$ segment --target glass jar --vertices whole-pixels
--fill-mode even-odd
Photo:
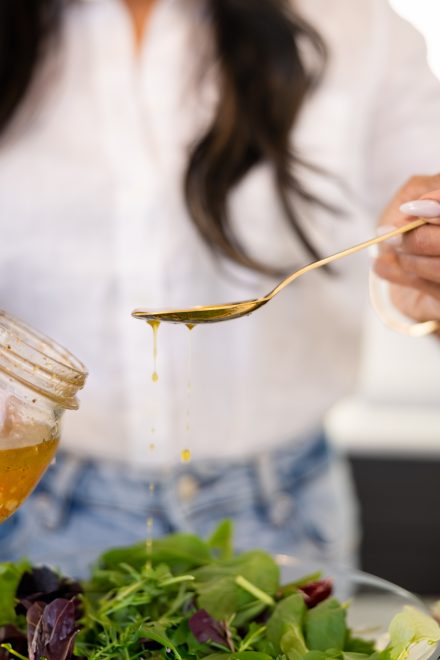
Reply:
[[[20,321],[0,310],[0,524],[14,513],[35,487],[55,456],[60,436],[60,419],[65,409],[76,410],[78,406],[76,394],[84,385],[87,374],[84,365],[65,349]]]

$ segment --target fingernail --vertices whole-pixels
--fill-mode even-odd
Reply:
[[[381,236],[397,229],[397,226],[392,226],[382,225],[378,227],[376,232],[378,236]],[[390,238],[385,241],[386,245],[389,245],[395,247],[400,246],[402,242],[402,235],[400,234]]]
[[[400,206],[400,211],[405,214],[414,216],[421,217],[433,218],[440,217],[440,202],[433,200],[426,199],[422,200],[416,200],[405,203]]]

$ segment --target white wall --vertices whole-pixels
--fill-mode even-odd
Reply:
[[[363,453],[440,454],[440,340],[431,337],[418,339],[398,335],[385,327],[370,309],[366,317],[364,353],[357,394],[341,402],[330,413],[327,420],[327,427],[333,441],[338,445],[353,452]],[[422,32],[427,40],[430,65],[440,79],[440,0],[389,0],[395,10],[412,23]],[[439,172],[440,168],[440,148],[439,144]]]
[[[428,45],[429,55],[429,59],[432,69],[440,79],[440,40],[439,36],[440,30],[440,4],[439,0],[390,0],[390,3],[396,11],[416,26],[424,35]]]

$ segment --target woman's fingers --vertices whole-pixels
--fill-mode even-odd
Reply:
[[[401,244],[399,246],[399,250],[406,253],[416,255],[436,257],[440,257],[440,227],[430,224],[416,229],[402,236]]]
[[[413,221],[415,217],[425,218],[429,223],[381,245],[379,256],[374,265],[374,271],[381,277],[390,282],[390,294],[393,304],[407,316],[419,322],[434,320],[440,320],[440,175],[434,176],[414,177],[403,186],[385,211],[381,221],[382,229],[401,226]]]
[[[440,202],[440,174],[432,176],[412,176],[396,194],[384,211],[380,224],[397,227],[410,222],[415,218],[406,212],[404,214],[400,209],[401,205],[421,199]],[[433,219],[432,222],[438,222]]]
[[[401,253],[397,253],[396,256],[398,263],[404,273],[424,279],[436,284],[440,284],[440,258],[435,256],[421,256]]]
[[[432,297],[440,302],[440,286],[429,278],[422,277],[410,271],[404,270],[400,261],[400,257],[394,252],[389,252],[378,257],[374,265],[374,270],[377,275],[385,279],[394,285],[405,287],[406,292],[413,289]]]
[[[413,289],[398,285],[394,285],[390,287],[390,296],[392,304],[405,315],[413,319],[417,322],[424,322],[436,319],[440,319],[440,300],[429,295],[419,290]]]

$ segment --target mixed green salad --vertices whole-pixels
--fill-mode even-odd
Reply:
[[[207,542],[191,534],[174,534],[155,541],[149,551],[144,542],[130,547],[109,550],[99,558],[88,581],[79,583],[62,576],[46,567],[34,567],[27,561],[0,564],[0,660],[28,659],[65,660],[76,658],[119,660],[149,659],[156,660],[271,660],[365,660],[404,660],[417,645],[429,654],[440,640],[440,627],[433,619],[409,607],[395,617],[389,629],[389,642],[385,649],[377,650],[374,642],[358,638],[345,623],[348,605],[333,598],[331,581],[314,574],[291,584],[281,584],[279,567],[271,556],[259,549],[234,556],[232,545],[232,525],[225,520]]]

